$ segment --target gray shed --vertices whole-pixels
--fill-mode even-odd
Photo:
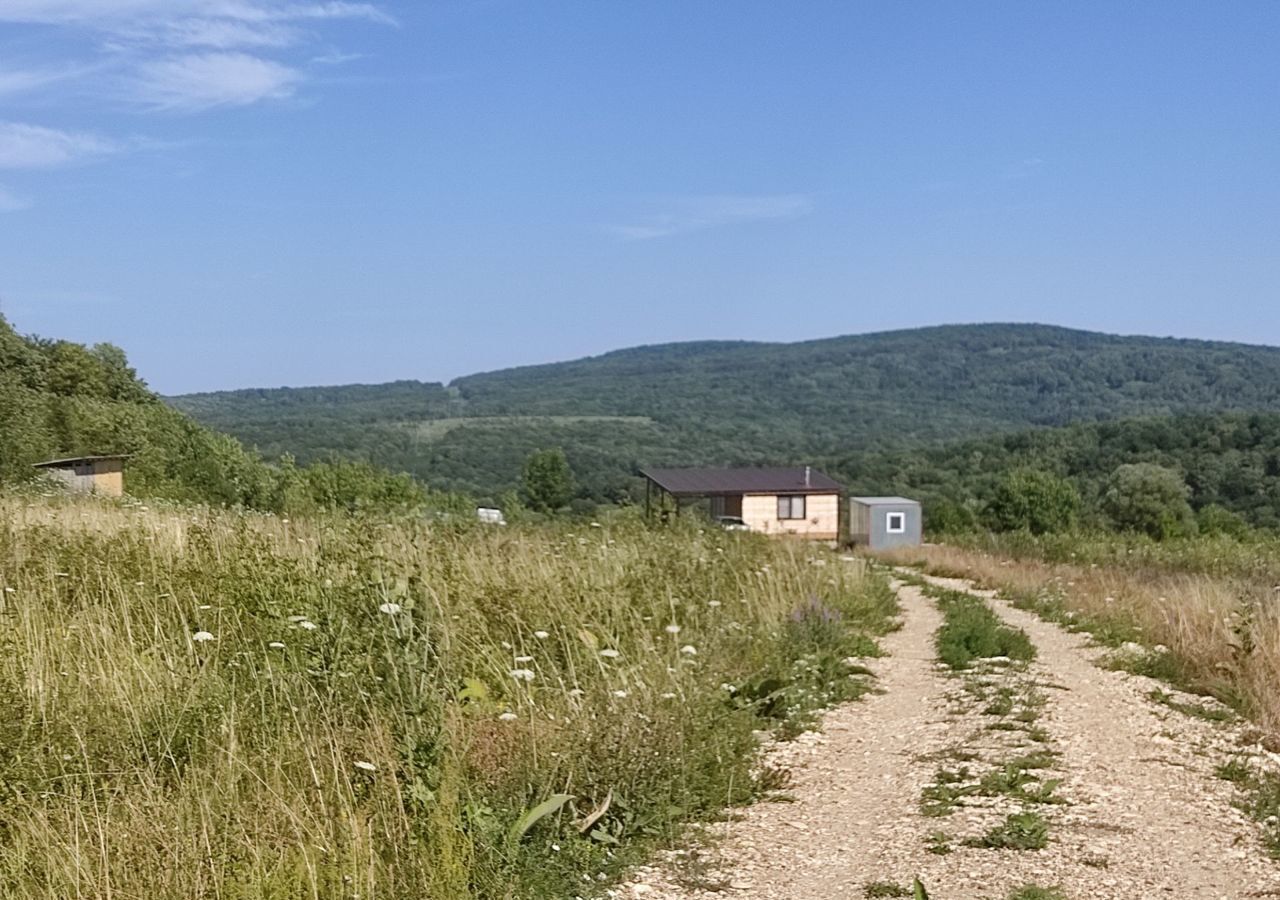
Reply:
[[[850,538],[853,543],[866,546],[874,551],[904,546],[918,546],[922,540],[922,510],[919,502],[900,497],[850,497]]]

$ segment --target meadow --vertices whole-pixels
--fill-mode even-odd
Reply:
[[[51,898],[552,898],[595,895],[628,864],[679,836],[688,823],[712,818],[778,784],[755,760],[762,734],[794,735],[828,704],[857,697],[874,684],[856,660],[876,654],[875,638],[893,626],[896,604],[883,579],[822,549],[682,524],[654,530],[637,518],[506,527],[344,516],[299,519],[191,507],[12,497],[0,500],[0,796],[0,898]]]

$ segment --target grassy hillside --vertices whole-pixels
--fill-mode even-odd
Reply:
[[[629,489],[636,464],[730,464],[832,459],[857,451],[888,449],[1015,429],[1140,416],[1215,411],[1280,411],[1280,349],[1235,344],[1105,335],[1037,325],[976,325],[939,327],[796,343],[701,342],[632,348],[587,359],[468,376],[447,386],[404,382],[379,386],[243,391],[174,397],[173,405],[272,454],[291,452],[306,460],[336,452],[410,471],[436,485],[492,494],[512,486],[528,449],[563,445],[588,494],[608,500]],[[423,428],[422,421],[451,420],[448,428]]]
[[[875,653],[874,637],[888,628],[897,606],[882,579],[806,545],[686,527],[653,531],[632,520],[574,533],[567,527],[450,528],[412,519],[293,518],[192,509],[141,511],[88,502],[33,504],[0,501],[0,892],[4,898],[383,898],[389,900],[474,897],[543,900],[602,895],[606,879],[694,821],[770,788],[769,771],[753,771],[758,729],[796,733],[821,705],[856,698],[872,685],[864,670],[843,660]]]

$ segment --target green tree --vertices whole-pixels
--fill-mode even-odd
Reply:
[[[998,485],[993,498],[986,508],[984,520],[995,531],[1013,531],[1024,530],[1036,534],[1056,533],[1070,529],[1074,523],[1080,506],[1080,498],[1076,489],[1070,482],[1051,473],[1033,469],[1018,469],[1009,473]]]
[[[557,448],[536,451],[527,458],[523,467],[521,479],[522,495],[528,506],[536,512],[553,513],[568,504],[574,493],[574,477],[563,450]]]
[[[1158,540],[1194,533],[1196,526],[1194,515],[1188,501],[1189,489],[1182,475],[1176,471],[1150,463],[1124,464],[1114,470],[1102,499],[1103,510],[1118,529],[1144,533]]]

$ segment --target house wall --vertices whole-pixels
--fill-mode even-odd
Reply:
[[[839,494],[811,494],[806,496],[806,518],[802,520],[779,520],[777,516],[778,494],[749,494],[742,497],[742,518],[751,530],[777,536],[795,535],[817,540],[837,540],[839,533]]]
[[[874,550],[881,550],[904,546],[918,546],[922,540],[922,510],[918,503],[900,504],[877,504],[869,507],[851,500],[852,506],[850,519],[851,527],[850,538],[854,543],[864,545]],[[888,515],[899,512],[905,516],[905,531],[901,533],[889,533],[887,525]]]

